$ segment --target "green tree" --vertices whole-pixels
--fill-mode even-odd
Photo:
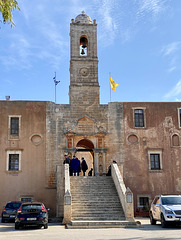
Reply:
[[[12,15],[12,11],[15,9],[21,10],[20,9],[16,0],[0,0],[0,11],[2,15],[3,21],[3,23],[9,23],[12,25],[10,26],[15,26]]]

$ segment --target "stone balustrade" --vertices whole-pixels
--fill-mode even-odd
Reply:
[[[111,167],[111,174],[116,188],[118,193],[119,197],[121,203],[125,214],[126,220],[130,221],[134,221],[134,211],[133,198],[133,194],[129,188],[126,189],[126,187],[123,180],[122,176],[120,172],[117,164],[112,164]]]
[[[71,200],[70,183],[70,179],[69,168],[69,164],[65,164],[64,167],[64,171],[65,177],[64,175],[65,183],[65,187],[64,204],[64,215],[63,224],[67,224],[71,222],[72,209],[71,204]]]

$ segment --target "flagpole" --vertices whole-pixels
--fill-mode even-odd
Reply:
[[[55,81],[54,79],[55,85],[55,105],[56,103],[56,71],[55,74]]]
[[[110,103],[111,101],[111,86],[110,81],[111,73],[109,71],[109,79],[110,91]]]
[[[56,71],[55,73],[55,77],[53,77],[54,82],[55,86],[55,105],[56,103],[56,85],[61,82],[59,81],[57,81],[56,78]]]

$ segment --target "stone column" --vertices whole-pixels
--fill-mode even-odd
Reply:
[[[105,157],[105,152],[103,152],[103,175],[106,175],[106,170]]]
[[[99,176],[99,165],[98,152],[94,152],[95,157],[94,161],[95,167],[95,175],[98,176]]]

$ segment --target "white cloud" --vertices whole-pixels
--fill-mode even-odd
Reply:
[[[94,6],[96,2],[98,16],[100,16],[99,21],[99,28],[101,28],[100,35],[101,40],[105,40],[105,46],[112,44],[115,39],[119,37],[123,43],[131,40],[139,30],[137,25],[141,23],[144,24],[153,23],[155,24],[158,18],[161,14],[163,12],[167,9],[167,4],[169,0],[134,0],[130,1],[126,0],[94,0]],[[155,28],[156,30],[156,26],[152,26],[147,30]]]
[[[168,44],[162,48],[161,52],[164,56],[168,56],[173,54],[178,50],[181,45],[181,41],[175,41],[177,42],[173,42]]]
[[[100,29],[100,35],[98,36],[101,40],[105,47],[111,44],[112,44],[116,36],[117,30],[117,22],[115,18],[115,15],[117,15],[112,13],[114,12],[116,5],[117,0],[104,0],[100,1],[96,0],[96,5],[97,3],[99,7],[97,9],[100,22],[99,21]]]
[[[179,57],[180,51],[181,41],[174,41],[176,42],[172,42],[164,46],[161,50],[161,54],[167,59],[168,59],[168,63],[169,67],[168,68],[168,72],[170,73],[176,70],[177,68],[180,64],[179,60],[177,60],[181,57]]]
[[[177,101],[181,95],[181,80],[179,80],[175,86],[166,94],[165,94],[163,98],[165,99],[163,100],[172,100]]]
[[[137,1],[138,7],[137,16],[140,18],[142,18],[146,16],[147,14],[151,15],[152,19],[153,20],[155,21],[158,15],[163,11],[164,11],[165,7],[165,5],[166,1],[164,0],[135,0],[136,3]]]

